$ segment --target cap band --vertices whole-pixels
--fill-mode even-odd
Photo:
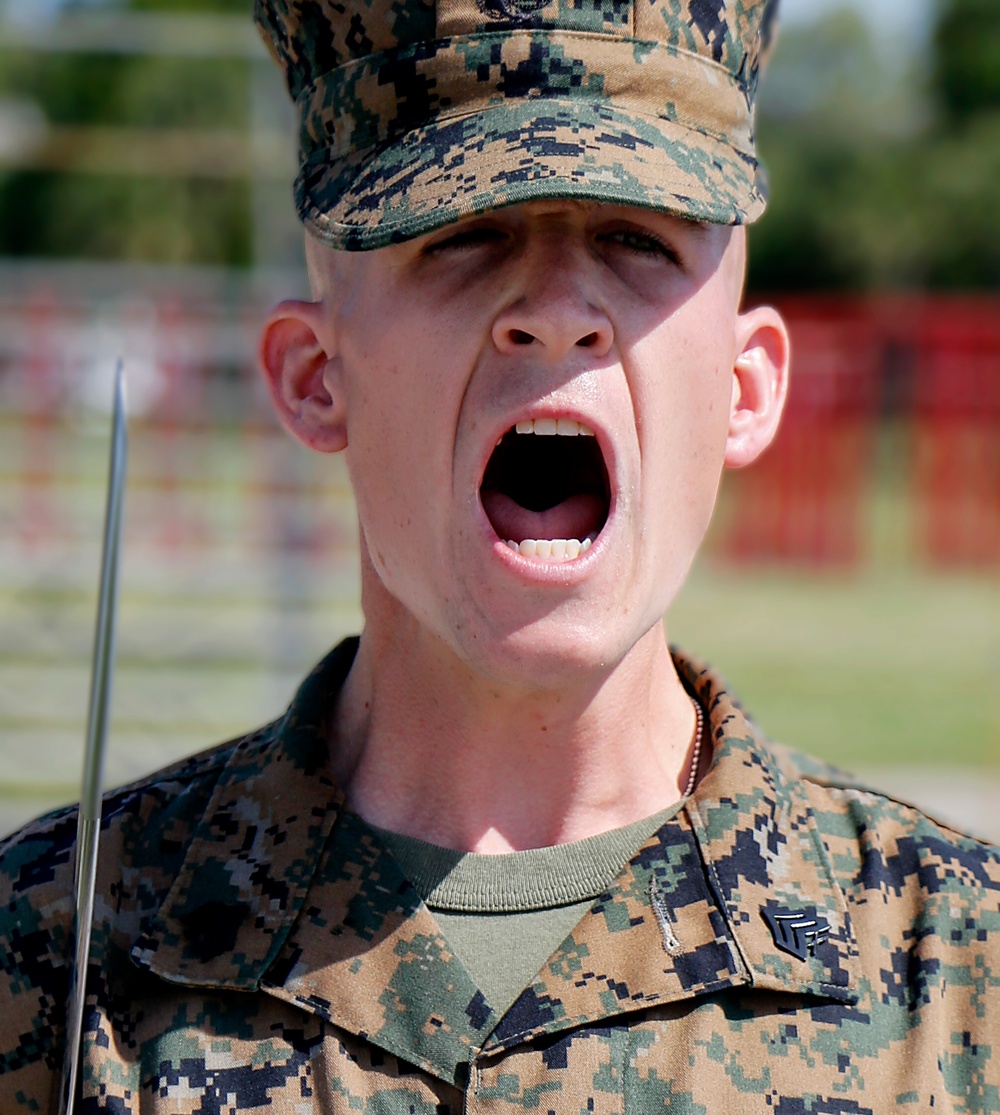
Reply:
[[[516,100],[556,98],[562,101],[598,102],[630,113],[674,123],[723,143],[752,160],[753,154],[751,116],[745,90],[724,67],[704,57],[659,44],[573,31],[508,30],[425,42],[360,58],[322,75],[304,89],[297,101],[301,122],[300,141],[303,164],[337,159],[396,140],[414,128],[480,113]]]

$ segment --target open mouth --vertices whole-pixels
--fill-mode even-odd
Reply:
[[[521,421],[503,436],[489,459],[480,490],[482,504],[496,535],[523,556],[559,561],[573,560],[588,549],[607,521],[610,508],[610,488],[607,471],[594,431],[572,419],[539,419]]]

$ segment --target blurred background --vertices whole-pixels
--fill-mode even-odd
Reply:
[[[248,0],[0,0],[0,832],[78,795],[107,462],[108,409],[115,358],[127,363],[132,419],[119,651],[107,784],[117,784],[280,715],[301,674],[338,638],[359,628],[356,524],[342,460],[307,454],[279,431],[262,396],[252,361],[257,325],[273,300],[305,293],[300,233],[291,208],[294,124],[277,74],[250,26]],[[1000,3],[989,0],[783,0],[783,32],[760,100],[759,145],[771,176],[772,206],[752,232],[748,300],[777,302],[792,325],[795,377],[787,420],[777,444],[755,468],[725,477],[714,531],[668,624],[671,638],[717,665],[771,736],[850,768],[949,819],[1000,839]]]

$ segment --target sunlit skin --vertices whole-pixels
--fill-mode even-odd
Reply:
[[[346,453],[361,525],[362,602],[366,621],[358,657],[332,716],[333,772],[353,807],[370,822],[449,847],[491,853],[557,844],[625,825],[672,804],[687,779],[694,713],[669,657],[662,619],[684,581],[709,522],[722,468],[749,464],[772,439],[785,395],[789,345],[780,317],[768,307],[740,313],[746,247],[742,229],[703,225],[651,211],[560,201],[513,206],[377,252],[345,253],[306,243],[315,301],[282,303],[265,326],[260,358],[279,414],[296,437],[315,450]],[[612,482],[610,514],[590,552],[566,564],[518,557],[495,535],[479,494],[485,466],[499,438],[520,418],[572,417],[594,429]]]

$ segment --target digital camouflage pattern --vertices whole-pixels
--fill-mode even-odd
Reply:
[[[254,0],[257,24],[283,72],[300,118],[301,171],[295,187],[299,215],[314,234],[336,248],[370,249],[431,231],[464,215],[538,198],[577,198],[656,208],[715,223],[744,223],[761,215],[765,201],[753,140],[753,111],[759,73],[770,43],[778,0],[436,0]]]
[[[1000,851],[941,828],[909,806],[859,788],[829,769],[765,742],[710,671],[681,658],[678,666],[709,712],[716,758],[687,805],[641,848],[502,1018],[496,1018],[391,856],[351,814],[328,776],[324,718],[353,657],[353,641],[335,650],[304,684],[283,721],[166,770],[109,796],[105,813],[85,1024],[81,1111],[125,1113],[376,1113],[426,1115],[611,1112],[764,1113],[1000,1112]],[[27,828],[0,847],[0,1112],[53,1112],[68,975],[74,812],[67,809]]]

